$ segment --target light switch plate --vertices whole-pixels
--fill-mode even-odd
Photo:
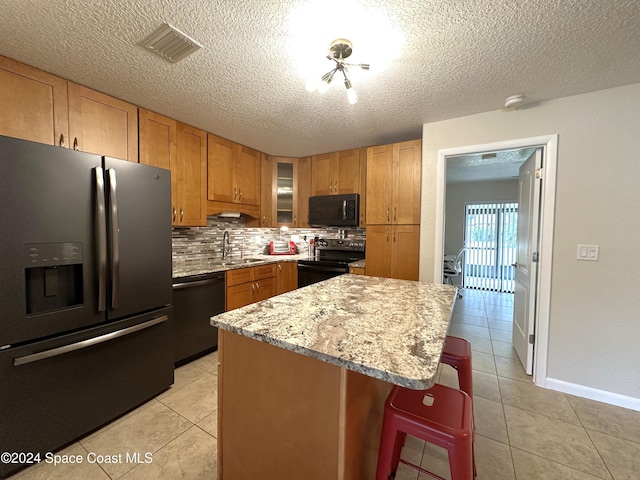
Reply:
[[[577,259],[583,261],[599,261],[599,245],[583,245],[579,244],[577,250]]]

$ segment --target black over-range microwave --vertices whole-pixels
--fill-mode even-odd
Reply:
[[[319,227],[326,226],[349,227],[359,227],[360,194],[339,194],[334,195],[315,196],[309,197],[309,225]]]

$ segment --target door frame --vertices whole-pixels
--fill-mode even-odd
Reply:
[[[529,306],[536,309],[533,382],[540,387],[546,387],[548,355],[550,303],[551,297],[551,282],[553,249],[557,159],[558,151],[558,134],[548,135],[444,149],[438,151],[438,157],[436,187],[435,244],[434,259],[443,258],[444,253],[446,178],[446,169],[447,157],[497,151],[502,150],[538,147],[543,147],[543,170],[539,226],[539,259],[537,283],[538,294],[537,305]],[[442,262],[434,261],[434,281],[440,282],[442,278]]]

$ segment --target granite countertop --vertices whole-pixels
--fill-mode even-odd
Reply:
[[[174,279],[198,275],[227,271],[229,270],[286,261],[292,261],[296,262],[302,259],[308,259],[308,253],[303,254],[289,255],[252,255],[248,257],[241,258],[231,257],[223,263],[221,260],[212,260],[208,259],[190,263],[183,266],[173,268],[172,275]],[[256,259],[247,263],[246,259]]]
[[[210,318],[211,325],[398,385],[414,389],[427,389],[433,385],[456,296],[456,290],[454,286],[358,275],[345,274]]]
[[[231,257],[227,261],[206,259],[201,260],[177,267],[173,266],[172,278],[176,279],[190,276],[203,275],[211,273],[223,272],[228,270],[280,262],[296,262],[299,260],[306,260],[310,258],[306,252],[302,254],[288,255],[252,255],[248,257],[240,258]],[[365,260],[360,260],[349,264],[350,267],[354,267],[365,268]],[[246,262],[247,259],[257,260],[255,261]]]

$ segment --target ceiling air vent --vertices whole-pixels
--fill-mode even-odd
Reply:
[[[181,60],[202,47],[199,43],[174,27],[165,23],[144,39],[140,45],[168,61],[175,63]]]

